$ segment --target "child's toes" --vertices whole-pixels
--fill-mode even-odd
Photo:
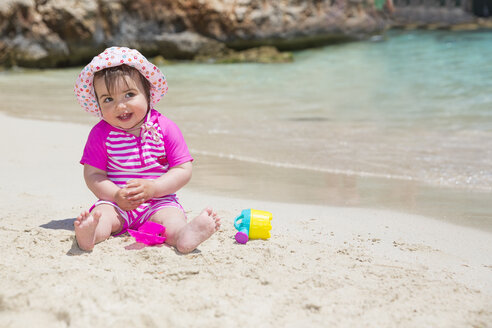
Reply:
[[[101,216],[101,213],[99,211],[95,211],[93,214],[93,217],[96,222],[98,222]]]

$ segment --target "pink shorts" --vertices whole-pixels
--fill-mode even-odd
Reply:
[[[90,212],[97,206],[103,204],[108,204],[114,206],[124,220],[124,224],[122,230],[113,236],[117,236],[125,233],[129,229],[138,229],[141,225],[149,220],[153,214],[162,209],[172,207],[180,209],[185,213],[184,209],[179,203],[177,197],[174,195],[168,195],[168,196],[152,199],[142,204],[134,210],[128,211],[120,209],[116,203],[108,201],[99,200],[90,208]]]

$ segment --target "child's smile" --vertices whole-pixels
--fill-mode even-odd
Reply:
[[[118,116],[119,119],[123,121],[128,121],[130,120],[132,115],[134,114],[130,113],[125,113],[123,114]]]

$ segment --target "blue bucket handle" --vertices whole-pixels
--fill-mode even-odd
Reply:
[[[240,227],[238,222],[240,219],[242,224],[243,215],[242,214],[238,216],[237,216],[234,221],[234,225],[237,230],[240,230]]]

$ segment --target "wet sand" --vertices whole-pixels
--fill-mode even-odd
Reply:
[[[492,232],[492,207],[490,200],[492,196],[490,192],[474,191],[462,188],[436,187],[409,180],[389,179],[340,174],[333,174],[308,170],[278,167],[198,154],[195,158],[195,169],[194,177],[189,186],[196,190],[224,196],[291,203],[394,210],[411,214],[422,215],[459,225]]]
[[[79,157],[91,126],[20,119],[0,114],[2,155],[0,170],[4,172],[0,186],[0,249],[0,327],[36,326],[41,327],[111,327],[119,326],[150,327],[169,326],[186,327],[199,325],[203,327],[231,326],[294,327],[412,327],[421,326],[444,327],[487,327],[492,321],[492,246],[490,232],[404,212],[366,208],[361,200],[372,190],[369,185],[362,189],[350,181],[345,182],[347,190],[356,190],[343,207],[314,205],[291,200],[301,199],[293,181],[266,175],[268,170],[253,171],[260,179],[255,182],[236,162],[234,175],[224,170],[222,179],[199,155],[195,164],[194,182],[178,194],[191,218],[208,205],[212,205],[223,218],[223,228],[192,253],[184,256],[167,247],[143,247],[128,236],[113,238],[96,246],[93,252],[81,252],[74,239],[73,222],[76,215],[91,205],[94,198],[84,185]],[[269,240],[255,240],[243,245],[235,244],[232,221],[241,210],[250,207],[270,211],[274,214],[272,236]],[[250,196],[258,196],[260,190],[280,198],[274,200],[261,197],[237,197],[238,191],[251,188]],[[220,185],[222,196],[206,189],[207,180],[210,186]],[[278,193],[272,183],[279,183],[286,195]],[[307,175],[291,174],[292,179],[307,179]]]

